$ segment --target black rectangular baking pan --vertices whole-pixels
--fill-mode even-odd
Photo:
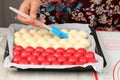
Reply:
[[[23,71],[27,71],[25,70],[30,71],[37,71],[35,70],[40,71],[77,71],[81,72],[85,71],[83,72],[90,71],[94,71],[93,67],[92,66],[88,66],[84,68],[85,67],[74,67],[70,68],[58,69],[50,69],[42,68],[36,69],[34,68],[22,69],[12,66],[10,67],[12,68],[16,68],[18,70]],[[104,62],[103,63],[104,68],[107,64],[107,63],[102,50],[97,36],[95,29],[92,27],[90,27],[91,31],[90,35],[94,35],[93,36],[95,40],[96,45],[97,44],[95,48],[95,50],[96,54],[100,55],[103,59]],[[4,55],[4,59],[9,55],[9,51],[8,44],[7,42]]]

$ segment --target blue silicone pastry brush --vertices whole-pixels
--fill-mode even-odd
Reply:
[[[56,35],[62,38],[68,38],[68,34],[63,32],[57,28],[53,26],[44,25],[46,24],[39,22],[41,21],[35,20],[36,23],[40,24],[45,28],[49,30]],[[28,19],[32,18],[28,15],[24,13],[19,10],[16,9],[12,7],[9,7],[9,9],[22,16],[27,19]]]

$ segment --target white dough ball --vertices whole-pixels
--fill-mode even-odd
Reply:
[[[35,34],[37,34],[37,30],[34,30],[33,29],[29,30],[30,33],[34,35]]]
[[[78,40],[76,39],[70,39],[69,42],[71,44],[77,44]]]
[[[72,44],[68,44],[70,43],[64,45],[65,47],[65,49],[72,47],[72,48],[76,47]]]
[[[20,42],[20,46],[24,47],[25,48],[29,46],[30,44],[26,42],[22,42],[21,44]]]
[[[66,33],[70,32],[66,29],[61,29],[62,32]]]
[[[76,34],[75,39],[78,40],[84,39],[85,38],[79,35],[77,35]]]
[[[39,43],[47,42],[46,39],[42,38],[38,38],[37,41]]]
[[[55,48],[56,49],[60,47],[64,48],[64,45],[63,45],[59,43],[55,44],[54,43],[53,48]]]
[[[67,42],[68,44],[68,39],[60,39],[59,42],[60,44],[64,44],[64,46]]]
[[[37,41],[37,39],[33,38],[29,38],[25,39],[25,42],[32,43],[36,43]]]
[[[61,38],[55,35],[54,37],[53,35],[53,38],[59,41]]]
[[[53,38],[49,39],[48,38],[48,42],[54,45],[54,44],[58,43],[58,40],[57,40]]]
[[[70,40],[75,38],[76,37],[70,34],[68,34],[69,36],[70,37],[66,38]]]
[[[54,37],[50,34],[46,34],[42,37],[45,38],[46,40],[51,38]]]
[[[30,33],[24,33],[22,36],[23,39],[33,38],[32,34]]]
[[[46,29],[39,29],[38,32],[39,33],[43,35],[48,33],[48,30]]]
[[[22,37],[22,33],[18,32],[15,32],[14,35],[14,37]]]
[[[81,39],[79,42],[79,43],[84,45],[86,48],[89,47],[90,47],[90,41],[86,39]]]
[[[88,33],[84,31],[79,31],[78,34],[79,35],[85,38],[89,37],[88,36]]]
[[[80,44],[75,44],[75,49],[82,48],[86,48],[84,45],[79,43]]]
[[[23,42],[25,41],[21,38],[14,38],[14,43],[15,45],[19,45]]]
[[[69,35],[71,35],[75,36],[78,32],[79,31],[73,29],[69,31]]]
[[[48,42],[43,42],[42,41],[41,46],[45,48],[52,47],[52,45]]]
[[[37,43],[30,43],[30,47],[31,46],[35,48],[39,46],[40,44],[36,42]]]
[[[32,37],[36,38],[36,39],[41,37],[42,39],[42,35],[38,33],[32,35],[34,36]]]
[[[30,30],[23,28],[18,31],[22,33],[22,34],[30,32],[28,31]]]

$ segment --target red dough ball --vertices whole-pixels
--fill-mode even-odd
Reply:
[[[36,51],[41,53],[45,51],[46,50],[42,47],[36,47],[35,50]]]
[[[57,58],[63,55],[59,52],[56,52],[52,55],[55,56]]]
[[[34,50],[34,48],[30,46],[26,47],[25,50],[29,52],[33,52]]]
[[[45,60],[41,62],[41,65],[51,65],[51,63],[49,61]]]
[[[38,61],[42,62],[46,60],[46,57],[41,55],[37,57]]]
[[[48,48],[47,47],[45,51],[50,53],[54,53],[55,51],[55,49],[51,47]]]
[[[52,65],[61,65],[61,62],[60,62],[56,60],[57,61],[52,62]]]
[[[96,63],[98,61],[92,58],[89,58],[88,61],[88,63]]]
[[[20,64],[29,64],[29,61],[26,59],[21,59],[19,63]]]
[[[79,52],[76,52],[72,55],[75,56],[77,58],[81,57],[82,55],[83,57],[83,53]]]
[[[62,55],[67,58],[68,58],[72,56],[72,54],[70,54],[67,52],[66,52]]]
[[[83,64],[87,63],[87,58],[83,56],[84,57],[80,57],[79,60],[80,63]]]
[[[63,56],[59,56],[61,57],[58,57],[58,61],[62,63],[66,61],[67,59],[67,58]]]
[[[87,58],[94,58],[94,52],[90,51],[87,52],[83,55]]]
[[[77,60],[79,59],[73,56],[69,57],[68,61],[71,62],[75,63],[75,62],[79,61]]]
[[[33,50],[32,55],[36,56],[36,57],[40,55],[40,52],[36,51],[34,51]]]
[[[30,61],[30,64],[36,65],[41,64],[39,63],[41,62],[36,59],[32,59],[34,60]]]
[[[78,51],[76,52],[82,53],[80,54],[84,54],[86,51],[86,49],[84,48],[80,48],[76,50]]]
[[[74,49],[76,48],[69,48],[65,50],[67,51],[65,52],[72,54],[77,51]]]
[[[51,55],[49,56],[47,56],[47,60],[50,62],[55,62],[57,60],[55,56]]]
[[[14,49],[15,50],[19,51],[23,51],[25,49],[21,46],[15,46]]]
[[[14,56],[12,60],[13,63],[19,63],[22,59],[22,57],[20,56]]]
[[[21,53],[21,51],[15,49],[14,51],[13,49],[13,55],[15,56],[19,56]]]
[[[21,56],[22,58],[26,58],[31,55],[31,52],[27,51],[23,51],[22,53],[21,51]]]
[[[45,51],[42,53],[41,54],[42,56],[46,56],[50,55],[50,53]]]
[[[56,52],[60,53],[64,53],[65,51],[65,49],[63,48],[58,48],[57,47]]]
[[[27,58],[28,61],[32,61],[36,59],[36,57],[32,55],[29,55]]]
[[[74,63],[69,61],[65,61],[64,63],[63,61],[63,65],[73,65]]]

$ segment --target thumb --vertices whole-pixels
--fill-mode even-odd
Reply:
[[[40,3],[33,1],[32,0],[31,5],[30,15],[32,19],[36,19],[37,15],[37,10],[40,6]]]

